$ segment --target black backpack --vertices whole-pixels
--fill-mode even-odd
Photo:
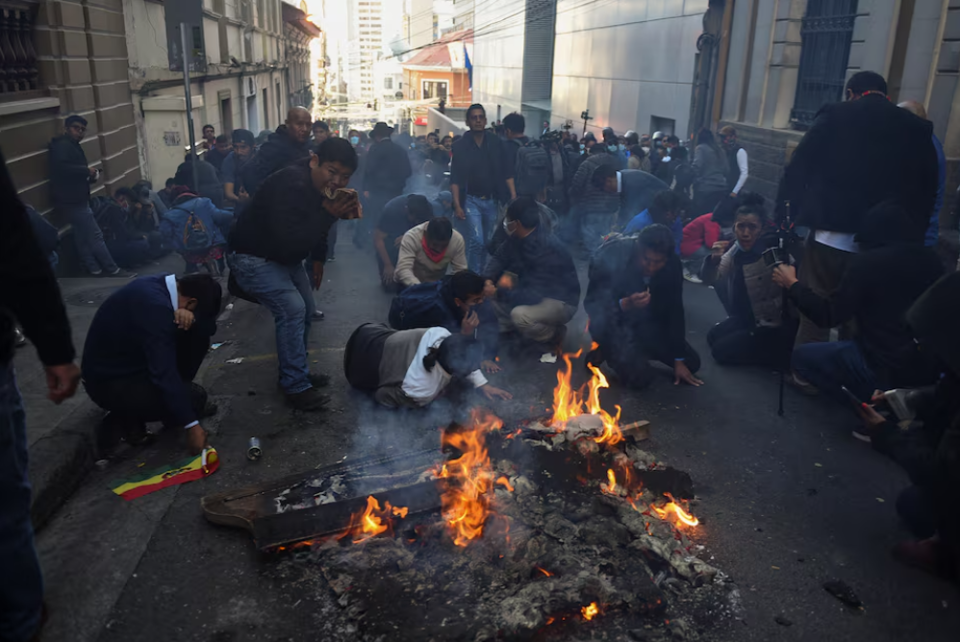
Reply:
[[[544,146],[539,141],[530,141],[523,145],[519,140],[512,141],[519,146],[517,153],[515,171],[515,185],[517,196],[538,196],[548,185],[551,174],[551,163],[549,154]]]
[[[196,215],[194,209],[186,210],[178,207],[176,209],[187,212],[188,216],[182,232],[182,246],[184,251],[192,253],[202,252],[208,249],[212,246],[212,238],[201,218]]]

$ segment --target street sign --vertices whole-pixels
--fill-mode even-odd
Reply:
[[[203,30],[203,3],[199,0],[164,0],[166,35],[169,67],[170,71],[183,71],[183,52],[184,46],[182,42],[186,41],[188,67],[191,72],[206,72],[206,60]],[[186,25],[186,39],[182,38],[180,31],[181,23]]]

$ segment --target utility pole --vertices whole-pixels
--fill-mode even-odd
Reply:
[[[188,128],[188,134],[190,147],[192,178],[194,191],[198,192],[199,188],[198,171],[198,159],[195,147],[195,130],[192,112],[192,104],[190,76],[190,67],[193,56],[188,57],[188,35],[187,37],[188,24],[181,22],[180,25],[182,52],[183,52],[183,68],[185,99],[186,116]]]

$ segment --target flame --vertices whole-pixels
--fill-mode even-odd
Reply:
[[[553,574],[540,567],[534,567],[540,572],[547,577],[551,577],[552,575]]]
[[[392,531],[392,524],[391,515],[403,518],[408,514],[408,507],[392,507],[389,502],[385,502],[383,511],[378,501],[373,495],[367,497],[367,504],[365,510],[352,516],[348,528],[336,539],[341,539],[354,534],[353,543],[361,543],[384,532]]]
[[[588,414],[596,415],[602,420],[604,432],[593,440],[597,443],[604,443],[612,446],[623,440],[619,425],[622,409],[616,405],[616,415],[610,415],[601,406],[599,396],[600,389],[609,388],[608,380],[599,369],[590,363],[588,367],[592,374],[591,379],[578,390],[573,389],[571,383],[572,369],[572,360],[581,357],[582,349],[573,354],[564,354],[563,358],[566,368],[557,372],[558,384],[554,391],[554,398],[552,423],[562,429],[567,421],[579,415]]]
[[[599,612],[599,610],[596,602],[593,602],[589,605],[581,608],[581,612],[584,619],[588,621],[592,620]]]
[[[508,492],[514,492],[514,488],[506,477],[502,476],[497,479],[495,483],[501,485],[505,487]]]
[[[671,501],[662,508],[652,504],[650,508],[662,519],[666,520],[671,511],[676,515],[678,522],[688,526],[694,527],[699,524],[699,520],[679,505],[670,493],[664,493]]]
[[[615,472],[611,469],[607,469],[607,477],[608,481],[606,485],[601,484],[601,490],[605,493],[613,495],[619,495],[618,487],[617,486]]]
[[[455,448],[462,453],[460,457],[443,466],[437,476],[451,480],[441,498],[443,514],[454,538],[455,545],[465,547],[469,541],[480,537],[490,511],[488,494],[492,489],[494,476],[485,441],[485,433],[502,428],[502,421],[490,412],[475,408],[471,413],[472,427],[454,432],[444,430],[441,439],[443,445]],[[508,490],[512,490],[507,482]]]

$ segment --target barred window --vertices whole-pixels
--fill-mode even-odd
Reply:
[[[38,5],[34,2],[0,0],[0,101],[19,100],[40,95],[39,74],[36,51],[33,42],[33,33]]]

